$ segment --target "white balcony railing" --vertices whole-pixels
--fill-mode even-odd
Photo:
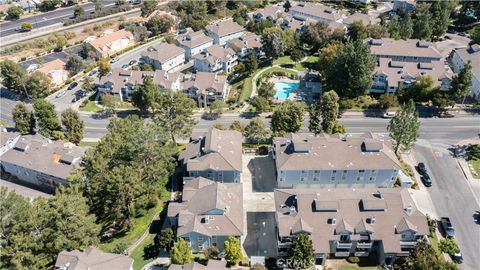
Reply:
[[[352,242],[338,242],[337,240],[336,246],[337,248],[342,249],[350,249],[352,246]]]
[[[373,243],[374,242],[357,242],[357,248],[361,248],[368,249],[372,247]]]
[[[362,257],[369,256],[370,252],[368,251],[358,251],[354,253],[354,256],[358,257]]]
[[[350,254],[351,253],[347,251],[345,252],[341,251],[343,252],[335,252],[335,257],[348,257]]]

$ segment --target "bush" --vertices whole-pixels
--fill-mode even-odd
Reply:
[[[355,102],[351,99],[343,99],[345,100],[340,100],[339,105],[340,109],[342,109],[346,110],[351,109],[355,106]]]
[[[387,109],[393,107],[398,107],[399,105],[398,99],[396,95],[387,93],[381,95],[378,100],[378,106],[383,109]]]
[[[354,103],[359,107],[363,109],[365,109],[369,108],[377,103],[377,102],[375,99],[368,95],[364,95],[356,98],[355,97]]]
[[[466,150],[468,158],[468,160],[475,160],[480,159],[480,144],[472,144],[468,146]]]
[[[348,262],[353,263],[359,263],[360,261],[361,260],[357,257],[348,257],[347,260]]]
[[[402,160],[400,160],[401,165],[404,172],[405,173],[412,178],[415,178],[415,174],[412,167],[408,164],[406,163]]]
[[[452,239],[448,238],[444,239],[442,239],[439,244],[439,248],[441,252],[448,253],[446,254],[452,255],[460,251],[458,246],[456,242]]]
[[[119,242],[115,244],[112,250],[113,253],[119,254],[123,254],[128,248],[128,244],[124,242]]]

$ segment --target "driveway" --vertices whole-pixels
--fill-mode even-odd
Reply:
[[[253,192],[272,192],[276,186],[276,182],[274,162],[273,158],[269,155],[267,156],[257,156],[251,160],[247,165],[248,169],[252,176],[252,186]]]
[[[243,245],[244,249],[249,257],[254,256],[277,257],[277,252],[276,243],[277,241],[275,225],[275,212],[247,212],[247,234],[244,241]]]

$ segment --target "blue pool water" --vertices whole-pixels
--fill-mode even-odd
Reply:
[[[289,96],[291,92],[297,90],[299,87],[299,83],[298,83],[280,81],[275,83],[276,92],[275,94],[275,98],[279,100],[286,100]]]

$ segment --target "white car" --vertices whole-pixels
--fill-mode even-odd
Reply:
[[[62,91],[58,93],[57,92],[56,98],[59,98],[65,95],[66,93],[66,91],[64,90]]]
[[[397,112],[387,112],[383,114],[383,118],[391,118],[395,117],[396,113]]]

